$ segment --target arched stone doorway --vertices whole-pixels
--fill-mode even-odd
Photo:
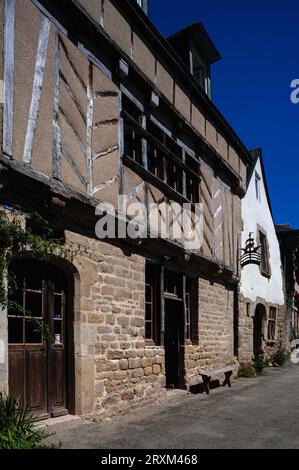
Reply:
[[[253,349],[254,357],[256,360],[259,356],[263,355],[263,340],[264,328],[266,317],[266,309],[264,305],[262,304],[258,304],[255,309],[253,335]]]
[[[69,273],[61,268],[63,261],[48,263],[31,260],[19,260],[10,262],[9,271],[16,278],[16,288],[10,295],[8,313],[8,344],[9,388],[10,394],[19,397],[23,406],[29,406],[34,413],[38,415],[40,419],[66,414],[74,408],[73,400],[74,380],[74,350],[72,326],[73,320],[73,281]]]

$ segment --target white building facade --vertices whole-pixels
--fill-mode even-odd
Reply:
[[[286,346],[287,336],[287,323],[283,277],[280,250],[275,228],[262,158],[261,149],[251,151],[254,158],[252,167],[249,171],[246,196],[242,199],[242,215],[243,225],[241,246],[244,247],[248,238],[253,238],[261,258],[259,264],[247,264],[241,268],[241,277],[239,293],[238,312],[238,354],[240,362],[256,359],[260,356],[269,357],[280,346]]]

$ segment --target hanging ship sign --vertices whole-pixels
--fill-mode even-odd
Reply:
[[[242,269],[245,266],[250,264],[254,264],[259,266],[261,263],[261,252],[260,250],[261,246],[255,246],[255,242],[253,236],[252,238],[253,233],[251,232],[249,233],[249,237],[246,241],[245,244],[245,248],[241,248],[240,250],[242,253],[240,257],[240,264]]]

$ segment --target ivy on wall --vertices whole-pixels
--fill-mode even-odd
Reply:
[[[60,257],[66,259],[73,259],[75,252],[65,246],[64,239],[56,238],[53,231],[46,220],[36,213],[29,214],[19,210],[12,212],[7,212],[4,210],[0,210],[0,308],[7,308],[17,311],[20,307],[13,301],[9,300],[10,293],[18,288],[16,279],[13,274],[8,271],[8,266],[11,259],[30,258],[48,262],[52,257]],[[32,225],[38,227],[37,233],[30,228]]]

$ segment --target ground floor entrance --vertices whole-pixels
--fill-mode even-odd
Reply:
[[[166,384],[168,388],[175,388],[183,384],[184,348],[184,315],[183,302],[179,300],[165,298],[165,337],[164,335],[165,356]]]
[[[263,355],[263,341],[264,325],[266,317],[266,309],[264,305],[260,304],[258,304],[255,311],[254,319],[253,342],[253,348],[254,358],[257,360],[259,356]]]
[[[27,406],[42,419],[52,416],[57,416],[68,413],[67,386],[67,353],[68,330],[66,318],[67,314],[67,282],[63,272],[56,267],[45,263],[31,261],[13,262],[10,267],[10,274],[15,278],[15,286],[9,298],[8,321],[9,365],[9,393],[20,398],[23,407]]]

